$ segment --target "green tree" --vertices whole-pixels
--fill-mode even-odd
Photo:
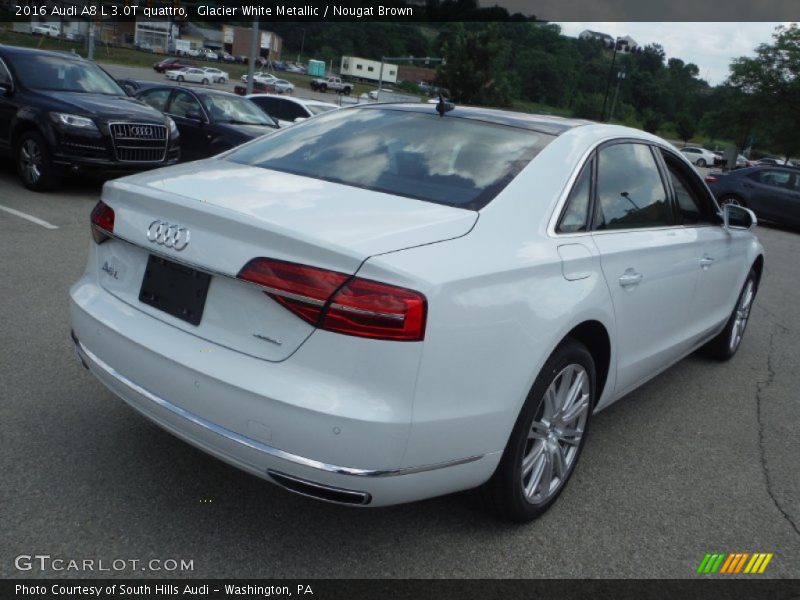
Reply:
[[[680,138],[686,143],[695,135],[698,123],[695,117],[691,114],[687,112],[683,112],[678,114],[675,121],[676,130]]]
[[[468,30],[463,23],[455,23],[443,47],[446,64],[439,66],[439,78],[445,87],[449,90],[454,101],[470,104],[509,106],[514,95],[509,72],[511,44],[499,34],[498,26],[493,23],[476,30]]]
[[[788,27],[779,26],[775,31],[772,44],[762,44],[756,47],[756,57],[742,57],[732,61],[729,85],[739,92],[753,111],[756,129],[772,148],[787,157],[800,154],[800,105],[800,28],[794,24]]]

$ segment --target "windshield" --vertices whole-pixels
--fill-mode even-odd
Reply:
[[[231,161],[447,205],[477,210],[486,205],[552,140],[553,136],[517,128],[460,118],[384,108],[380,109],[347,109],[330,112],[244,146],[226,157]]]
[[[31,89],[115,95],[125,96],[126,94],[110,76],[94,64],[89,62],[49,55],[30,55],[18,54],[12,58],[15,72],[22,85]]]
[[[208,94],[201,97],[202,103],[210,117],[212,122],[222,123],[258,125],[264,125],[273,127],[277,126],[273,119],[267,115],[252,102],[248,99],[233,95],[224,95]]]

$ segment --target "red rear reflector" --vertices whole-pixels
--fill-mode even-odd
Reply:
[[[709,184],[718,181],[718,177],[717,177],[713,175],[707,175],[705,178],[705,182]]]
[[[427,304],[424,296],[415,291],[341,273],[273,259],[259,258],[250,261],[239,273],[239,277],[267,288],[264,292],[308,323],[326,330],[356,336],[399,341],[420,341],[424,338]]]
[[[113,233],[114,227],[115,214],[112,208],[107,205],[102,201],[99,201],[92,211],[90,219],[92,227],[92,234],[95,241],[98,245],[110,237],[102,232]]]

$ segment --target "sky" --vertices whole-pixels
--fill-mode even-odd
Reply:
[[[574,37],[587,28],[614,36],[630,36],[643,46],[652,43],[661,44],[668,58],[679,58],[687,63],[691,62],[698,65],[700,76],[712,85],[722,83],[728,76],[728,66],[733,58],[754,55],[754,49],[761,43],[771,43],[773,30],[782,23],[772,22],[663,22],[656,23],[634,22],[558,22],[563,34]]]

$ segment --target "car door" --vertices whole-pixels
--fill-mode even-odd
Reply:
[[[175,122],[181,135],[181,158],[186,161],[194,160],[208,156],[208,136],[206,131],[209,119],[199,101],[194,95],[184,90],[179,89],[174,91],[170,99],[166,112]]]
[[[711,334],[716,333],[729,317],[749,266],[746,264],[748,235],[735,231],[729,232],[724,230],[713,198],[697,173],[669,151],[661,149],[665,169],[669,176],[668,181],[678,212],[678,222],[687,232],[695,237],[695,267],[698,273],[697,287],[687,319],[687,325],[691,328],[692,346],[704,340]]]
[[[676,216],[656,157],[650,145],[631,141],[613,141],[600,147],[597,153],[597,176],[592,237],[600,254],[602,270],[611,295],[615,314],[617,346],[617,391],[625,393],[681,357],[690,346],[690,329],[687,325],[687,316],[692,302],[698,275],[694,235],[676,224]]]

